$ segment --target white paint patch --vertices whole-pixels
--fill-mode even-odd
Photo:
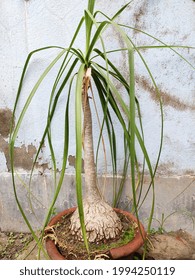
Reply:
[[[1,153],[0,151],[0,173],[2,173],[7,172],[6,159],[4,153]]]

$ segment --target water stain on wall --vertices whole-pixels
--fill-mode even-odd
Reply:
[[[171,95],[171,94],[166,91],[163,90],[159,87],[158,86],[160,97],[161,95],[162,101],[164,106],[169,106],[179,111],[191,110],[195,110],[195,105],[191,104],[187,104],[182,102],[179,98],[172,96]],[[144,89],[148,92],[153,100],[158,103],[159,101],[159,97],[154,86],[152,86],[150,82],[144,77],[137,76],[136,78],[136,82]]]
[[[76,165],[75,160],[76,162],[76,157],[71,155],[69,155],[68,159],[69,165],[74,167],[74,169]],[[84,173],[84,161],[82,158],[82,173]]]
[[[5,138],[7,138],[9,136],[10,130],[12,119],[12,111],[10,109],[6,108],[4,109],[0,109],[0,135]]]
[[[193,169],[187,169],[186,171],[185,169],[184,175],[189,175],[194,176],[195,174],[195,170]]]
[[[1,152],[5,155],[7,168],[9,172],[11,168],[9,150],[9,143],[6,138],[10,137],[9,136],[11,123],[12,121],[12,112],[10,109],[6,108],[4,109],[0,109],[0,152]],[[14,166],[17,168],[22,168],[26,170],[31,170],[33,163],[34,156],[36,155],[37,151],[36,147],[32,144],[27,146],[27,148],[24,144],[20,147],[15,147],[14,150]],[[48,169],[48,165],[47,163],[41,164],[37,163],[36,166],[38,169],[40,166],[43,170]]]
[[[33,158],[36,153],[36,149],[33,145],[29,145],[28,144],[27,149],[25,145],[20,146],[22,147],[15,147],[14,150],[14,164],[16,168],[22,168],[26,170],[30,170],[32,167],[33,162]],[[4,153],[6,159],[6,163],[8,171],[10,171],[11,167],[10,161],[9,150],[9,145],[7,141],[5,141],[0,135],[0,151]]]
[[[159,93],[164,106],[169,106],[179,111],[191,110],[194,111],[195,109],[195,105],[193,104],[188,104],[183,102],[178,98],[171,95],[171,93],[161,89],[162,88],[158,87]],[[157,103],[159,103],[159,97],[154,86],[152,86],[150,82],[144,77],[142,77],[136,76],[136,81],[138,84],[140,86],[148,92],[153,100]],[[135,29],[141,29],[143,28],[143,21],[140,19],[146,14],[148,5],[147,1],[143,1],[134,14],[134,23]],[[127,60],[126,53],[122,52],[123,69],[121,69],[121,71],[125,69],[127,74],[128,73],[127,64]],[[116,35],[118,35],[118,40],[120,44],[121,48],[124,48],[124,43],[121,39],[119,35],[116,33]],[[134,29],[134,34],[138,32]],[[168,31],[165,32],[168,33]]]
[[[147,6],[147,1],[142,1],[142,3],[138,10],[134,13],[134,25],[135,29],[141,29],[142,25],[140,22],[141,22],[141,18],[143,17],[146,12]],[[134,29],[134,33],[136,33],[139,31],[135,30]]]
[[[158,177],[159,175],[164,176],[162,175],[170,176],[174,174],[175,173],[174,170],[174,162],[166,162],[168,163],[163,163],[158,165],[157,173]]]

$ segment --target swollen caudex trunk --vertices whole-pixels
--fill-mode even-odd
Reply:
[[[122,226],[120,220],[115,212],[112,207],[105,202],[101,196],[97,187],[96,176],[96,171],[94,161],[93,137],[92,132],[92,119],[88,95],[88,89],[90,85],[91,69],[92,68],[88,68],[83,78],[82,97],[82,105],[84,118],[83,125],[83,138],[84,160],[85,180],[85,184],[86,194],[84,202],[84,214],[85,224],[87,236],[89,242],[98,242],[104,239],[112,239],[116,237],[120,232],[122,230]],[[80,223],[78,210],[76,210],[71,218],[71,224],[70,228],[72,233],[78,240],[82,240],[82,233]]]

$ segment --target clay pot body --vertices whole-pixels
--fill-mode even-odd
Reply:
[[[138,250],[144,243],[144,241],[146,237],[146,233],[142,224],[140,222],[140,231],[138,228],[136,232],[134,239],[130,242],[124,245],[117,248],[110,249],[109,252],[111,259],[117,259],[128,256],[129,255]],[[65,260],[64,256],[60,254],[54,241],[49,238],[46,238],[46,249],[49,256],[52,260]],[[63,211],[58,214],[52,218],[48,225],[48,226],[52,226],[58,223],[60,220],[62,216],[73,213],[75,211],[76,207],[72,208],[70,208]],[[120,209],[115,208],[113,209],[117,212],[115,213],[120,213],[126,216],[132,221],[136,223],[138,223],[136,218],[135,217],[135,216],[128,212]]]

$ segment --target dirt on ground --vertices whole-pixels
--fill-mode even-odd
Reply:
[[[159,234],[160,233],[154,233],[148,237],[148,247],[146,255],[146,259],[155,260],[195,260],[195,237],[183,230],[180,230],[172,232]],[[0,260],[14,260],[18,259],[23,260],[35,260],[38,258],[37,254],[38,250],[35,242],[32,237],[30,233],[0,232]],[[126,257],[125,259],[132,259],[136,260],[138,259],[142,259],[143,253],[143,247],[137,252],[132,255]],[[47,259],[42,253],[40,259]]]
[[[17,259],[22,252],[27,248],[32,241],[33,239],[31,234],[30,233],[26,233],[8,232],[0,232],[0,259],[3,260],[12,260]]]

